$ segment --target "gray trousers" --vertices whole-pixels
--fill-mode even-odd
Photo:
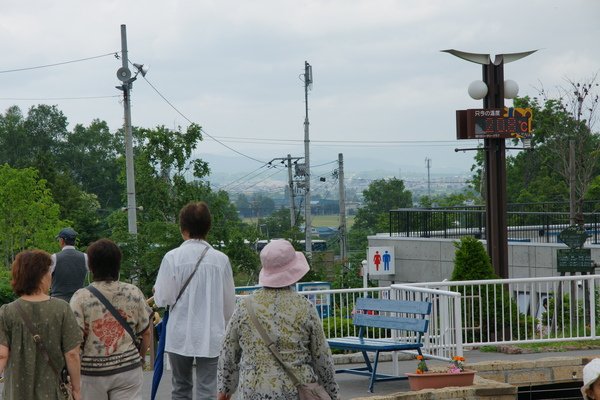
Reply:
[[[172,353],[168,353],[169,361],[172,368],[172,400],[193,400],[193,364],[195,359],[196,365],[196,374],[195,400],[216,399],[217,395],[217,376],[218,358],[188,357]]]

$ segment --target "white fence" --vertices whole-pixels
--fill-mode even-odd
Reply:
[[[324,331],[327,337],[357,336],[357,330],[351,325],[355,297],[363,296],[421,301],[429,301],[433,304],[428,335],[424,335],[424,352],[433,358],[448,359],[455,355],[462,355],[464,347],[480,347],[486,345],[496,345],[600,339],[597,335],[596,321],[598,288],[597,281],[600,275],[582,275],[576,276],[514,279],[502,280],[461,281],[407,284],[379,288],[330,290],[303,292],[315,305],[323,320]],[[381,330],[368,333],[372,336],[405,339],[404,333]]]

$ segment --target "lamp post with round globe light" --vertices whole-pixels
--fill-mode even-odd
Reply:
[[[502,278],[509,278],[508,263],[507,222],[505,139],[505,134],[482,135],[484,139],[486,179],[485,199],[486,203],[486,237],[488,250],[495,272]],[[514,98],[518,93],[518,85],[512,80],[504,80],[504,64],[518,60],[531,54],[537,50],[520,53],[498,54],[492,62],[489,54],[483,54],[469,53],[451,49],[443,51],[465,60],[482,65],[482,81],[476,81],[471,83],[468,88],[469,95],[476,100],[483,100],[483,109],[504,109],[504,98]],[[457,111],[458,139],[469,139],[476,138],[466,134],[468,112]]]

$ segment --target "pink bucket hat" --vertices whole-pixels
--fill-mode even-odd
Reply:
[[[583,369],[583,380],[584,386],[580,389],[584,399],[589,399],[586,392],[591,386],[595,382],[597,381],[600,376],[600,358],[595,358],[588,363]]]
[[[294,284],[304,276],[310,269],[307,261],[304,255],[300,252],[296,252],[291,243],[286,240],[273,240],[264,247],[260,253],[260,256],[262,268],[259,275],[259,285],[276,288],[285,287]]]

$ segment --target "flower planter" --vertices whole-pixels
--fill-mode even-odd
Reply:
[[[411,373],[406,373],[411,391],[416,391],[424,389],[434,389],[447,387],[466,386],[472,385],[474,380],[475,371],[471,370],[467,370],[457,373],[452,373],[440,372],[442,373],[429,372],[421,374]]]

